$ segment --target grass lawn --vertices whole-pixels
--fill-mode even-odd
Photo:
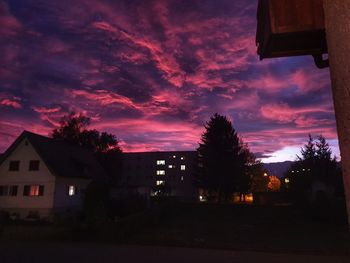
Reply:
[[[156,220],[143,220],[144,215],[135,216],[127,219],[125,223],[131,225],[124,227],[124,242],[147,244],[189,246],[200,247],[223,248],[245,250],[303,253],[328,254],[350,254],[350,236],[344,218],[337,211],[325,211],[295,208],[288,206],[262,206],[240,205],[194,204],[174,204],[169,206],[165,206],[157,212]],[[332,215],[332,212],[339,214]]]
[[[74,237],[79,240],[111,242],[129,244],[156,245],[190,247],[216,248],[242,250],[313,254],[350,255],[350,234],[346,225],[346,220],[343,214],[339,211],[328,209],[297,208],[289,206],[264,206],[242,205],[194,204],[172,203],[162,205],[149,211],[125,217],[114,223],[105,223],[92,229],[84,227],[64,228],[35,226],[35,230],[27,226],[9,226],[4,228],[3,240],[17,236],[27,236],[26,231],[44,237],[45,233],[40,235],[40,231],[48,231],[47,236],[69,239]],[[55,234],[56,229],[60,232]]]

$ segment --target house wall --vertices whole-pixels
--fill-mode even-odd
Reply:
[[[84,198],[85,191],[87,186],[91,180],[90,179],[76,178],[72,178],[56,177],[56,186],[54,196],[53,206],[55,212],[65,212],[76,211],[81,210],[83,206]],[[75,195],[71,196],[68,195],[68,188],[71,184],[77,187],[77,191]]]
[[[42,217],[49,216],[49,215],[53,206],[53,200],[55,184],[55,178],[51,173],[48,168],[30,143],[30,142],[24,139],[0,166],[0,185],[18,185],[17,196],[0,196],[0,210],[7,210],[7,211],[19,213],[21,217],[26,217],[29,211],[38,211]],[[44,191],[43,196],[24,196],[23,189],[24,191],[24,185],[44,185]],[[40,160],[39,170],[35,171],[29,171],[29,160]],[[9,171],[9,162],[16,160],[20,160],[19,171]]]

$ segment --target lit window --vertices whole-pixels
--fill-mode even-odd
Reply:
[[[165,185],[165,181],[163,180],[157,180],[156,183],[157,186],[164,185]]]
[[[169,165],[168,168],[171,168],[169,169],[176,167],[173,165]]]
[[[70,196],[72,196],[76,195],[77,189],[77,187],[73,185],[69,185],[68,188],[68,195]]]
[[[181,175],[181,181],[185,180],[184,179],[183,175],[182,177]]]
[[[180,159],[183,160],[186,158],[183,156],[182,155]]]
[[[39,160],[30,160],[29,165],[29,171],[35,171],[39,170],[39,162],[40,164]]]
[[[9,164],[9,171],[19,171],[19,167],[20,161],[10,161]]]
[[[171,157],[175,159],[176,157],[176,155],[174,155]]]
[[[289,183],[290,182],[289,178],[285,178],[285,183]]]
[[[157,160],[156,164],[157,162],[157,165],[165,165],[165,160]]]
[[[206,202],[207,200],[205,196],[201,195],[199,195],[199,201],[202,202]]]
[[[31,186],[29,191],[29,195],[32,196],[38,196],[39,194],[39,185],[33,185],[35,186]]]
[[[44,192],[44,186],[42,185],[25,185],[24,188],[23,195],[26,196],[43,196]]]
[[[165,175],[165,170],[157,170],[156,173],[158,175]]]
[[[185,170],[186,169],[185,165],[181,165],[180,170]]]

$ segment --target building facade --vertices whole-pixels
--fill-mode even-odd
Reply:
[[[195,182],[196,152],[194,151],[171,151],[167,152],[148,152],[126,153],[123,154],[123,163],[122,174],[119,182],[119,186],[133,190],[135,193],[146,196],[170,196],[185,200],[192,200],[196,198]]]
[[[50,218],[56,214],[67,213],[74,213],[82,209],[84,191],[93,176],[104,172],[91,153],[78,147],[73,147],[62,142],[58,141],[39,135],[24,131],[9,148],[4,154],[0,161],[0,211],[7,211],[11,216],[21,218]]]

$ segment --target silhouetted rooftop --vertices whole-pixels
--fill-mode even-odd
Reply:
[[[96,159],[93,152],[87,149],[81,147],[73,146],[63,141],[57,140],[50,138],[26,131],[23,131],[22,133],[6,151],[2,156],[0,163],[1,164],[24,139],[28,140],[48,167],[52,174],[56,176],[64,177],[93,178],[105,176],[104,170]]]

